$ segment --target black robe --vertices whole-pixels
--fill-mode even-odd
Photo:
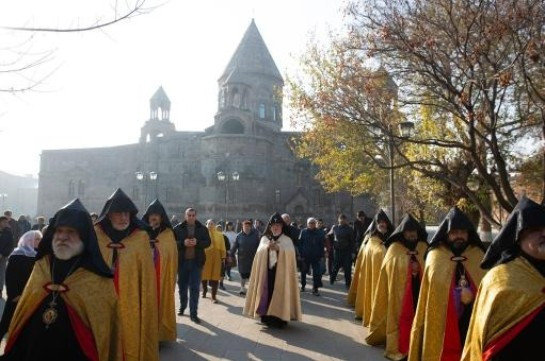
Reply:
[[[23,255],[13,255],[10,256],[6,270],[5,281],[7,293],[7,298],[0,323],[0,339],[2,339],[7,332],[16,307],[18,303],[13,301],[15,298],[21,295],[32,272],[35,261],[35,257],[30,257]]]

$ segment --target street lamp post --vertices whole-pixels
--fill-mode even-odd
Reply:
[[[155,198],[157,198],[157,180],[158,176],[157,172],[152,171],[150,172],[144,172],[139,171],[135,172],[136,179],[143,182],[144,196],[144,205],[143,209],[145,209],[147,205],[148,187],[149,181],[155,181]]]
[[[375,125],[374,128],[378,138],[382,140],[387,146],[389,162],[389,178],[390,182],[389,186],[390,190],[390,204],[392,220],[392,224],[396,224],[396,216],[395,193],[395,179],[394,164],[395,166],[394,158],[395,154],[394,153],[395,141],[397,140],[393,137],[391,125],[388,125],[387,134],[383,134],[382,129]],[[407,121],[399,124],[399,131],[402,138],[411,138],[414,133],[414,123]]]
[[[229,186],[228,186],[230,181],[237,182],[240,178],[240,174],[236,171],[232,172],[229,177],[229,174],[223,171],[219,171],[217,174],[217,180],[225,184],[225,216],[224,220],[225,224],[227,223],[228,211]]]
[[[5,200],[8,196],[8,194],[4,193],[0,193],[0,197],[2,200],[2,211],[5,211]]]

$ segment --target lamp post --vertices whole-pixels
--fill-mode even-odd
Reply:
[[[2,200],[2,211],[5,211],[5,200],[8,196],[8,194],[4,193],[0,193],[0,197]]]
[[[377,137],[387,145],[388,156],[389,160],[389,172],[390,204],[392,220],[392,224],[396,224],[396,216],[395,193],[395,186],[394,157],[395,139],[392,133],[392,129],[389,123],[387,129],[387,134],[383,133],[381,128],[376,125],[372,126],[373,130],[372,131]],[[414,134],[414,123],[407,121],[399,124],[399,131],[402,138],[411,138]]]
[[[225,184],[225,216],[224,221],[226,225],[227,221],[228,213],[229,183],[230,181],[237,182],[240,178],[240,174],[236,171],[235,171],[230,174],[223,171],[219,171],[217,174],[217,178],[219,182],[221,182]]]
[[[148,187],[149,181],[155,181],[155,196],[157,199],[157,180],[158,176],[157,172],[152,171],[150,172],[146,172],[136,171],[135,174],[137,180],[143,182],[144,196],[144,205],[143,209],[145,209],[147,205]]]

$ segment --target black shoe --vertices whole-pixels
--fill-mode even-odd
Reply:
[[[190,318],[192,322],[197,323],[195,324],[200,324],[201,322],[201,321],[198,316],[191,316]]]
[[[330,285],[334,285],[335,279],[336,278],[330,278]]]
[[[226,289],[224,285],[222,284],[220,284],[219,287],[221,290],[225,291]]]
[[[313,295],[316,296],[320,296],[320,292],[319,294],[318,289],[314,289],[312,292]]]
[[[182,316],[184,313],[185,309],[179,309],[177,314],[178,316]]]
[[[305,292],[305,288],[303,285],[301,288],[301,292]]]

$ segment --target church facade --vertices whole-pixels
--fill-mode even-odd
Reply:
[[[122,188],[133,200],[141,212],[156,197],[162,202],[170,215],[176,214],[179,219],[185,207],[197,208],[199,219],[234,220],[249,218],[266,220],[273,211],[289,212],[296,221],[303,222],[309,216],[321,217],[331,222],[339,212],[349,213],[358,209],[371,210],[366,197],[351,198],[348,194],[326,194],[315,177],[317,170],[308,160],[297,159],[292,150],[293,142],[298,136],[298,132],[285,132],[281,130],[283,125],[282,106],[284,81],[253,20],[218,82],[218,106],[213,125],[201,132],[177,131],[170,118],[171,101],[161,86],[150,100],[150,116],[141,129],[139,143],[105,148],[60,150],[43,150],[41,157],[38,198],[38,213],[50,216],[60,207],[78,196],[89,210],[99,212],[107,197],[118,187]]]

